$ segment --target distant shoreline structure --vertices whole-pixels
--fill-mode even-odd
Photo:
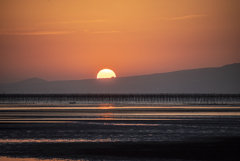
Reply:
[[[0,94],[0,103],[48,103],[71,104],[92,104],[96,103],[99,104],[109,103],[116,104],[120,103],[129,104],[185,104],[208,105],[222,105],[227,104],[225,105],[231,104],[240,105],[240,94]]]

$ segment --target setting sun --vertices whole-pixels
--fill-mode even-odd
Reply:
[[[113,70],[107,69],[103,69],[99,71],[97,75],[97,79],[108,78],[115,78],[116,76],[116,75]]]

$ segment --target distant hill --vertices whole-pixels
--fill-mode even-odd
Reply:
[[[222,67],[210,68],[205,68],[188,70],[184,70],[166,73],[160,73],[156,74],[125,77],[106,79],[96,79],[80,80],[58,81],[47,81],[37,78],[33,78],[15,83],[3,84],[0,85],[0,93],[236,93],[240,94],[240,63],[226,65]]]
[[[18,87],[22,86],[26,86],[27,84],[28,87],[38,85],[39,83],[43,83],[48,81],[38,78],[31,78],[29,79],[28,79],[14,83],[10,83],[14,86],[20,86]]]
[[[19,83],[36,83],[45,82],[47,81],[39,78],[29,78],[31,79],[27,79],[22,81],[16,82]]]

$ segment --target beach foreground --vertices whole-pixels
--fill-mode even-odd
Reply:
[[[239,105],[181,105],[168,104],[164,106],[154,104],[147,107],[147,102],[144,106],[134,105],[132,106],[108,104],[93,104],[83,105],[70,104],[58,106],[57,104],[1,104],[0,109],[0,160],[6,160],[6,156],[9,161],[19,161],[10,158],[25,158],[29,159],[34,158],[41,160],[53,161],[65,159],[86,161],[91,160],[154,160],[173,161],[180,160],[184,161],[189,160],[240,160],[240,110]]]
[[[100,159],[111,160],[137,160],[172,159],[195,160],[239,160],[240,158],[239,151],[240,153],[240,138],[208,138],[204,140],[198,140],[190,142],[124,142],[82,143],[33,143],[11,144],[1,144],[1,156],[17,157],[40,158],[52,158],[73,159],[77,159],[96,160]]]

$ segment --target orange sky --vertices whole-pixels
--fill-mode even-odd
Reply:
[[[107,68],[113,69],[118,77],[166,72],[185,69],[221,66],[227,64],[240,62],[240,0],[20,0],[0,0],[0,82],[12,82],[34,77],[38,77],[47,80],[75,80],[96,78],[97,73],[100,69]]]

